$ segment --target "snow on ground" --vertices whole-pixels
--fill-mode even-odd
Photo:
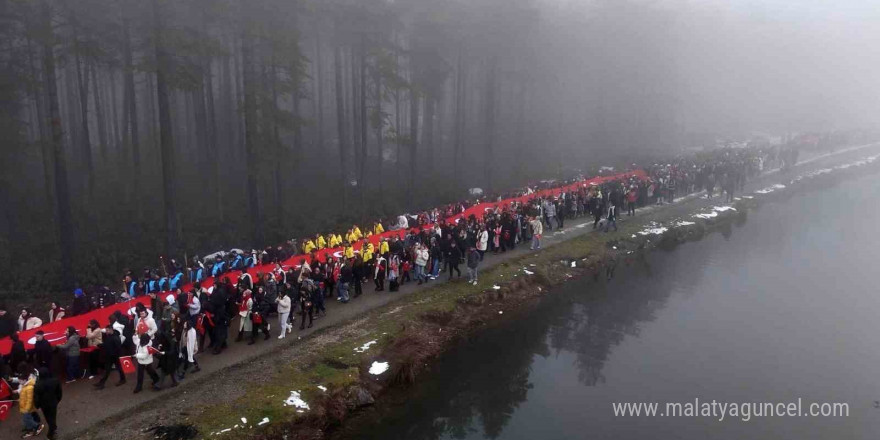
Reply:
[[[713,206],[713,210],[717,212],[724,212],[729,210],[736,211],[736,209],[730,206],[715,206],[714,208]]]
[[[693,215],[693,217],[697,218],[706,219],[710,219],[718,216],[718,212],[713,211],[713,212],[706,213],[702,213]]]
[[[649,228],[638,232],[638,234],[643,235],[653,235],[651,234],[659,235],[665,233],[669,229],[665,227],[660,226],[662,227],[659,227]]]
[[[373,375],[379,375],[383,373],[388,370],[389,366],[389,362],[380,362],[374,361],[369,369],[369,373]]]
[[[265,417],[256,425],[261,426],[266,424],[270,421],[268,417]]]
[[[358,353],[362,353],[366,351],[373,345],[377,343],[377,341],[376,340],[372,340],[359,347],[354,348],[354,351]]]
[[[284,406],[293,406],[300,410],[310,410],[309,406],[301,397],[300,391],[291,391],[290,397],[284,402]]]
[[[694,225],[697,223],[688,221],[679,220],[681,221],[677,221],[674,225],[676,227],[684,227]]]

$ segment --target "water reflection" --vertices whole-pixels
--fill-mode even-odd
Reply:
[[[661,271],[673,270],[662,254],[647,258],[628,259],[616,281],[582,281],[564,286],[532,311],[509,317],[509,321],[474,337],[444,356],[415,388],[399,398],[407,400],[399,406],[372,410],[347,427],[345,432],[337,433],[337,438],[384,439],[498,438],[520,404],[526,401],[532,385],[530,378],[535,357],[547,358],[565,352],[574,354],[578,380],[582,385],[593,386],[604,382],[603,369],[613,349],[627,337],[639,337],[643,323],[653,321],[674,288],[668,276],[654,277],[654,270],[659,260]]]

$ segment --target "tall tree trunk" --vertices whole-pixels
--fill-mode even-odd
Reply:
[[[454,143],[453,152],[454,190],[460,189],[460,180],[461,182],[460,169],[461,155],[463,147],[463,139],[465,119],[464,113],[465,97],[465,83],[466,79],[464,69],[462,53],[460,49],[458,56],[456,84],[454,118]]]
[[[167,77],[170,67],[167,53],[164,45],[162,24],[159,8],[159,0],[153,0],[153,16],[154,46],[156,61],[156,88],[159,117],[160,147],[166,234],[165,252],[167,256],[175,255],[178,241],[178,223],[176,207],[174,148],[172,133],[172,123],[169,100],[169,90]]]
[[[107,139],[106,126],[106,122],[101,104],[100,93],[100,84],[98,80],[97,69],[96,65],[92,62],[91,67],[92,81],[94,85],[93,88],[93,96],[95,112],[97,120],[97,127],[99,135],[99,153],[102,161],[106,160]]]
[[[129,34],[129,22],[124,9],[122,15],[123,45],[123,54],[124,72],[123,76],[124,84],[124,120],[124,136],[130,144],[131,158],[131,168],[128,174],[132,190],[132,195],[130,199],[135,205],[138,223],[143,222],[143,204],[141,198],[141,159],[139,129],[139,120],[137,110],[137,98],[135,84],[133,59],[131,43],[131,38]]]
[[[487,81],[486,112],[486,146],[484,162],[487,185],[487,190],[492,193],[494,182],[493,183],[494,158],[494,145],[496,114],[496,71],[497,59],[493,56],[489,61]]]
[[[40,87],[33,87],[32,94],[36,102],[37,122],[39,128],[43,170],[44,174],[45,194],[48,211],[53,214],[50,216],[50,220],[55,218],[54,212],[55,200],[54,188],[53,157],[53,153],[51,141],[51,127],[46,124],[46,97]],[[31,40],[27,39],[28,66],[31,77],[35,83],[40,77],[33,58],[33,51],[31,47]],[[44,67],[42,81],[46,81],[45,65]]]
[[[220,147],[217,136],[217,126],[214,96],[213,75],[212,58],[208,55],[204,53],[203,60],[203,87],[205,98],[208,137],[207,141],[212,170],[212,180],[214,193],[215,211],[221,224],[224,222],[224,210],[220,159],[221,155],[219,151]],[[206,27],[202,32],[207,35]]]
[[[378,189],[379,200],[384,200],[383,189],[383,168],[384,160],[383,156],[384,142],[383,138],[384,120],[383,110],[382,106],[383,102],[382,87],[382,74],[377,65],[375,70],[374,81],[375,86],[376,108],[376,115],[375,124],[377,144],[376,174],[376,178]]]
[[[90,139],[90,129],[88,119],[88,104],[89,98],[88,94],[89,84],[89,80],[88,73],[83,71],[88,67],[84,67],[85,63],[81,58],[78,31],[79,26],[75,14],[71,17],[73,33],[74,56],[76,79],[79,91],[80,117],[81,129],[80,138],[82,153],[86,171],[87,205],[91,205],[94,192],[94,169]],[[70,10],[75,11],[76,7]]]
[[[317,146],[316,151],[323,151],[324,145],[324,118],[323,109],[324,111],[323,94],[324,82],[322,48],[320,37],[320,27],[318,27],[315,34],[315,55],[316,77],[314,81],[315,85],[316,105],[316,134]]]
[[[414,199],[416,186],[415,186],[417,171],[418,157],[417,159],[418,143],[419,113],[419,94],[416,89],[415,78],[411,78],[410,91],[410,157],[409,182],[407,186],[407,201],[409,206],[413,206],[415,201]]]
[[[279,228],[283,226],[285,217],[285,206],[284,189],[285,183],[283,167],[287,164],[285,150],[282,144],[279,130],[278,109],[277,72],[276,64],[273,57],[271,67],[271,79],[270,83],[272,96],[272,126],[273,142],[275,149],[274,165],[275,183],[275,201],[276,215]],[[296,108],[297,104],[295,101],[291,104]]]
[[[257,184],[257,158],[256,151],[258,123],[257,116],[256,87],[253,69],[252,52],[253,48],[246,30],[243,30],[242,35],[243,96],[244,100],[244,137],[246,150],[247,194],[250,218],[252,222],[253,242],[257,245],[263,245],[263,230],[262,211]]]
[[[48,0],[42,0],[41,11],[42,32],[47,40],[43,42],[43,61],[49,116],[48,126],[51,130],[51,142],[54,162],[55,190],[57,209],[57,221],[60,247],[61,279],[62,287],[66,289],[72,288],[74,284],[72,265],[72,256],[74,252],[74,231],[71,213],[67,174],[66,160],[64,155],[62,139],[63,139],[58,98],[58,91],[55,73],[55,60],[53,46],[55,37],[52,27],[52,11]]]
[[[424,100],[425,105],[424,126],[424,137],[423,142],[426,153],[426,168],[425,173],[427,178],[431,179],[434,174],[434,120],[436,103],[432,94],[427,93]]]
[[[343,74],[344,68],[342,60],[342,47],[338,44],[334,52],[334,56],[335,64],[334,68],[335,80],[335,92],[337,112],[337,119],[336,123],[337,127],[340,159],[340,181],[342,185],[342,209],[344,210],[347,205],[347,168],[346,151],[347,143],[345,125],[346,125],[344,104],[345,92],[343,86]]]
[[[365,44],[362,40],[361,44],[359,62],[359,96],[360,118],[359,122],[360,126],[360,153],[361,159],[358,178],[361,203],[362,221],[366,219],[365,193],[367,189],[365,179],[365,172],[368,155],[368,140],[367,131],[368,119],[366,103],[366,49]]]

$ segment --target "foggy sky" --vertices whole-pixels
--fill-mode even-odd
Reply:
[[[675,71],[670,91],[679,105],[674,108],[679,129],[686,132],[769,133],[834,130],[876,125],[880,108],[880,78],[877,74],[880,57],[875,45],[880,39],[880,2],[813,0],[732,0],[688,1],[641,1],[646,14],[609,24],[610,29],[625,30],[620,40],[636,39],[640,29],[651,28],[652,48],[673,63]],[[572,41],[557,40],[561,49],[575,51],[591,44],[590,17],[596,17],[597,2],[586,0],[542,0],[545,21]],[[578,77],[595,69],[596,58],[558,57],[562,76],[569,75],[568,82],[576,84]],[[628,56],[626,45],[606,40],[606,47],[619,62]],[[594,100],[584,89],[579,97],[567,96],[584,102]],[[620,77],[621,87],[630,88],[636,85]],[[658,15],[665,15],[668,21],[662,24],[655,23]],[[651,66],[639,66],[650,71]]]

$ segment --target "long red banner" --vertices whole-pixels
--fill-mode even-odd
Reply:
[[[53,345],[65,343],[67,326],[73,326],[81,336],[85,336],[85,330],[92,319],[96,320],[102,327],[108,324],[110,315],[117,311],[127,313],[135,307],[136,303],[141,303],[150,308],[150,299],[147,295],[132,300],[88,312],[88,313],[45,324],[36,329],[20,332],[19,337],[24,343],[26,349],[32,349],[35,341],[34,336],[37,330],[43,330],[46,339]],[[643,179],[647,176],[643,170],[587,179],[565,186],[538,191],[521,197],[504,199],[500,201],[480,203],[470,207],[461,213],[445,219],[446,224],[473,216],[480,219],[486,211],[509,207],[512,202],[524,203],[537,197],[548,197],[575,190],[586,185],[601,184],[606,182],[634,177]],[[410,228],[384,232],[362,239],[361,245],[368,241],[377,246],[382,239],[396,236],[403,238]],[[327,255],[341,255],[342,247],[317,250],[318,261],[326,261]],[[307,257],[306,255],[297,255],[286,260],[281,264],[286,267],[299,267]],[[271,272],[275,267],[270,264],[266,264],[245,270],[251,274]],[[11,351],[12,341],[8,338],[2,338],[0,342],[0,354],[5,355]],[[221,278],[228,278],[234,283],[243,272],[237,270],[225,273]],[[204,287],[210,288],[214,282],[214,278],[208,277],[200,283]],[[183,287],[184,292],[192,288],[192,282]],[[421,229],[432,228],[434,224],[421,225]],[[157,295],[164,300],[168,292]]]

